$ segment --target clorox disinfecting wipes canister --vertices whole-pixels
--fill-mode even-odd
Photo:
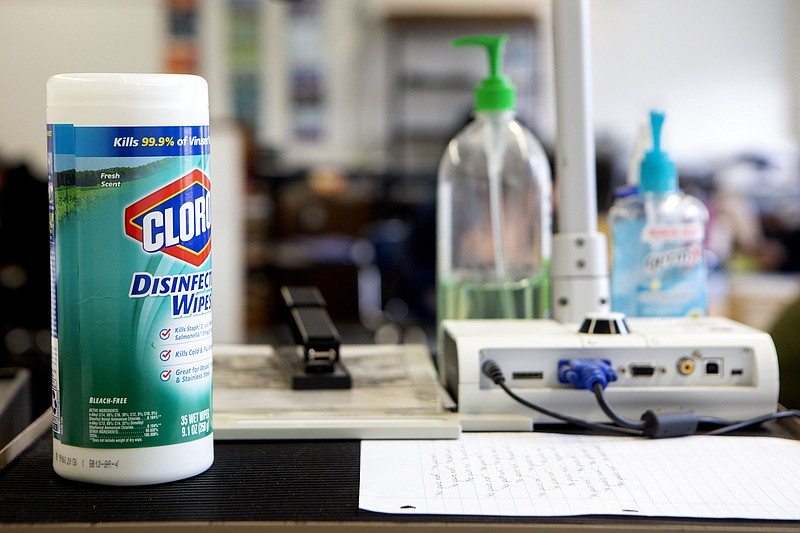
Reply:
[[[192,476],[208,469],[213,461],[212,405],[211,262],[211,198],[208,94],[206,81],[196,76],[152,74],[68,74],[51,77],[47,85],[47,133],[50,217],[53,436],[55,472],[64,477],[87,482],[121,485],[160,483]]]

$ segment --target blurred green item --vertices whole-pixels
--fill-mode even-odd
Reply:
[[[775,343],[779,362],[780,376],[780,389],[779,402],[788,409],[795,409],[800,408],[800,297],[786,307],[773,324],[769,331]]]

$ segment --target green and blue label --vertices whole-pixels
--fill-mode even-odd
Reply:
[[[53,434],[64,444],[89,448],[132,448],[178,444],[211,435],[212,338],[211,333],[211,214],[210,147],[208,126],[78,126],[52,123],[47,129],[50,203],[53,376]]]

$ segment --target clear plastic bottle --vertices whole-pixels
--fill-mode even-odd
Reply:
[[[636,289],[638,282],[636,273],[643,254],[640,250],[641,243],[640,238],[644,225],[644,211],[642,199],[639,193],[638,186],[630,186],[618,191],[614,203],[609,212],[609,224],[612,236],[611,306],[613,311],[623,313],[628,316],[638,316],[637,293]]]
[[[444,319],[499,318],[535,318],[548,316],[550,311],[549,264],[551,253],[551,173],[545,152],[532,133],[515,118],[515,90],[506,77],[499,74],[504,36],[468,37],[454,41],[455,46],[477,45],[486,47],[490,61],[490,74],[476,89],[475,118],[450,141],[440,162],[438,177],[437,220],[437,317],[439,322]]]
[[[618,198],[608,214],[612,235],[612,309],[630,316],[651,317],[705,315],[708,311],[707,269],[703,253],[708,210],[700,200],[679,190],[674,164],[661,149],[660,138],[664,117],[662,113],[652,112],[651,117],[653,136],[653,149],[645,155],[641,166],[639,192]]]

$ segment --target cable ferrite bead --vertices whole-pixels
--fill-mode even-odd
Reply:
[[[643,414],[641,420],[645,423],[644,435],[649,438],[667,438],[693,435],[697,430],[698,424],[698,420],[696,416],[693,412],[687,411],[665,412],[659,413],[649,410]]]

